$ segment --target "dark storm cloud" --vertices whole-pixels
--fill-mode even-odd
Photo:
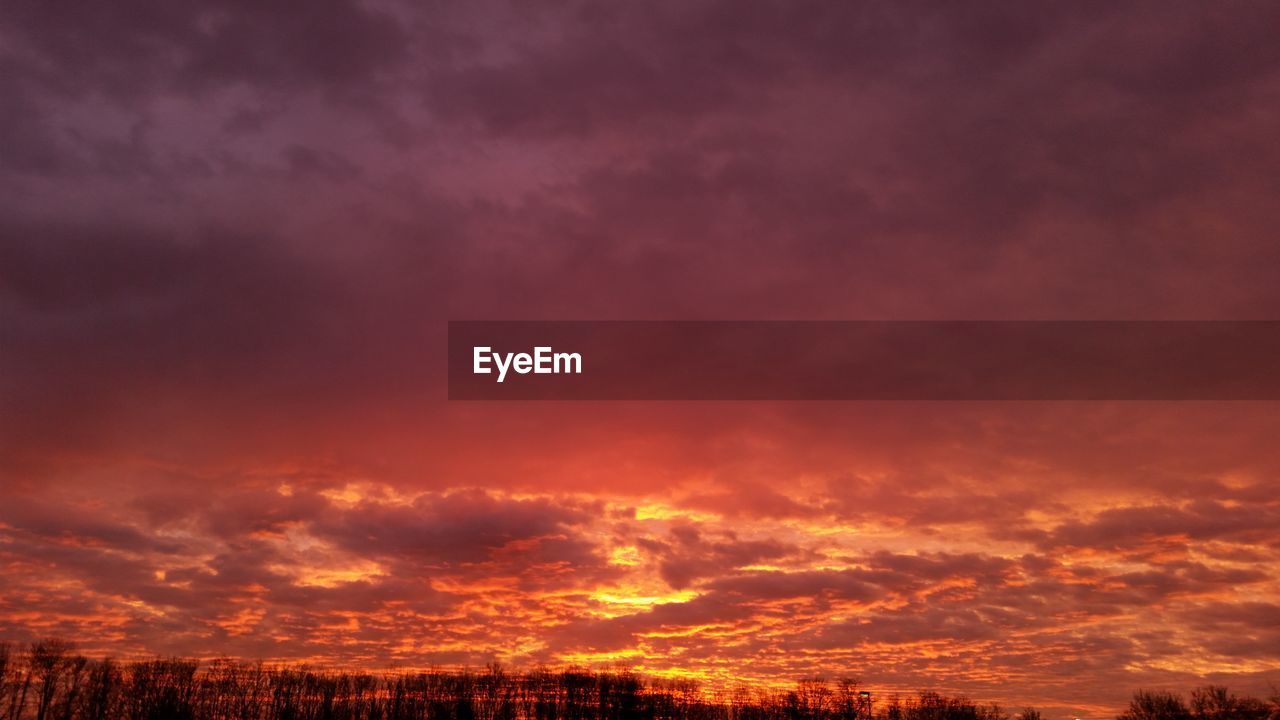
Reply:
[[[816,87],[790,104],[761,91],[756,105],[723,121],[707,120],[674,139],[630,135],[640,160],[595,171],[572,196],[588,212],[548,224],[537,236],[562,238],[563,270],[617,268],[610,282],[628,282],[622,268],[644,266],[651,283],[689,289],[729,259],[742,273],[720,279],[728,291],[769,293],[775,305],[839,284],[838,297],[854,307],[891,289],[974,272],[1006,287],[1020,276],[1041,278],[1047,308],[1097,309],[1122,306],[1135,289],[1117,268],[1160,268],[1145,291],[1143,311],[1184,306],[1175,290],[1207,281],[1187,264],[1238,276],[1274,259],[1255,224],[1245,220],[1222,248],[1208,249],[1189,233],[1160,228],[1152,215],[1174,200],[1190,200],[1181,212],[1219,214],[1238,190],[1258,200],[1256,181],[1274,167],[1276,146],[1259,135],[1260,126],[1234,130],[1238,108],[1256,101],[1277,63],[1273,52],[1242,53],[1262,42],[1255,30],[1269,21],[1185,5],[1169,9],[1166,21],[1152,26],[1141,11],[1117,7],[1043,16],[1011,9],[981,13],[964,8],[912,12],[890,9],[787,13],[735,8],[715,31],[733,36],[746,55],[778,43],[795,52],[778,54],[783,64],[805,65]],[[510,105],[489,101],[537,127],[562,117],[591,116],[592,92],[569,82],[511,80],[511,88],[540,88],[537,105],[512,92]],[[1201,59],[1219,84],[1170,85],[1187,51]],[[560,39],[545,58],[534,52],[508,68],[514,79],[559,63],[554,54],[573,45]],[[847,130],[837,118],[807,106],[819,96],[861,124]],[[845,63],[802,60],[837,45],[848,54]],[[967,290],[968,303],[988,291],[1006,292],[982,281]],[[882,84],[851,83],[849,71],[859,69]],[[681,108],[654,95],[654,111]],[[616,93],[645,87],[620,79]],[[655,56],[681,67],[658,43]],[[647,35],[627,23],[632,44]],[[632,109],[619,124],[646,115]],[[731,137],[750,139],[734,152]],[[590,127],[611,128],[606,118]]]
[[[248,358],[278,353],[286,342],[295,355],[338,301],[342,286],[335,275],[326,275],[320,266],[265,239],[214,226],[179,232],[139,224],[116,227],[52,221],[7,221],[2,226],[6,241],[0,249],[0,295],[6,299],[6,318],[21,341],[7,349],[36,368],[61,355],[63,363],[85,359],[79,354],[93,351],[98,369],[138,379],[145,373],[190,371],[194,357],[226,369]]]
[[[576,135],[628,127],[649,119],[681,120],[727,110],[746,113],[779,100],[772,93],[815,76],[838,78],[852,92],[887,76],[909,83],[947,83],[957,78],[990,73],[1032,51],[1064,21],[1102,14],[1096,9],[1029,11],[1014,4],[978,9],[935,3],[866,3],[853,6],[824,3],[708,2],[651,4],[644,7],[569,5],[552,10],[530,11],[523,19],[533,26],[546,25],[555,29],[542,41],[517,43],[515,55],[499,63],[470,64],[431,76],[428,100],[445,117],[472,117],[497,134]],[[949,60],[933,62],[926,49]]]
[[[331,151],[320,151],[307,146],[295,144],[286,148],[283,154],[291,171],[299,176],[318,175],[336,181],[344,181],[353,179],[359,175],[360,169],[342,156]]]
[[[1020,526],[1027,511],[1033,508],[1061,510],[1063,508],[1031,491],[1014,488],[1003,489],[999,492],[971,488],[955,482],[953,478],[923,470],[913,474],[911,483],[874,481],[867,478],[842,476],[829,479],[820,501],[810,510],[848,521],[880,520],[910,526],[939,528],[959,524],[977,524],[990,528],[999,535],[1009,526]]]
[[[236,1],[167,2],[147,0],[88,6],[67,2],[31,2],[20,0],[7,4],[3,14],[8,42],[7,60],[49,89],[73,94],[104,92],[134,98],[156,91],[205,88],[241,83],[268,87],[340,89],[366,83],[404,59],[409,39],[403,27],[391,16],[350,0],[328,0],[292,7]]]
[[[0,8],[4,42],[0,46],[0,68],[6,101],[0,122],[0,181],[102,175],[130,179],[153,179],[170,192],[183,192],[187,183],[214,177],[221,153],[197,146],[174,146],[159,139],[155,118],[166,101],[191,97],[204,104],[200,117],[178,118],[180,133],[201,122],[221,93],[240,94],[241,109],[260,114],[283,99],[311,95],[370,114],[379,103],[385,82],[411,59],[412,35],[391,13],[347,0],[326,0],[295,7],[217,0],[172,3],[137,0],[107,6],[17,1]],[[454,43],[448,36],[427,33],[428,23],[419,23],[418,32],[431,56]]]
[[[937,640],[952,640],[961,643],[998,637],[999,630],[974,610],[929,606],[910,606],[901,610],[876,614],[858,621],[828,625],[803,644],[826,648],[845,647],[867,643],[909,644]]]
[[[1207,647],[1212,651],[1228,657],[1247,657],[1280,658],[1280,605],[1264,602],[1242,602],[1233,604],[1223,603],[1213,603],[1186,613],[1185,622],[1212,635]]]
[[[8,172],[27,173],[55,173],[67,163],[59,148],[56,129],[51,126],[44,114],[35,90],[17,78],[13,59],[0,57],[0,94],[7,99],[0,108],[0,168]]]
[[[225,428],[243,424],[243,411],[256,404],[255,416],[285,415],[295,420],[303,407],[344,406],[355,396],[374,397],[391,388],[420,387],[425,381],[413,373],[421,364],[425,333],[396,326],[388,308],[414,312],[420,300],[393,297],[357,289],[365,281],[385,287],[387,275],[374,267],[340,273],[330,264],[282,246],[275,238],[211,225],[172,231],[141,224],[93,225],[78,221],[0,220],[0,295],[7,340],[3,349],[6,372],[0,386],[10,410],[0,417],[10,461],[62,447],[103,442],[147,414],[147,403],[131,402],[164,386],[168,395],[205,408],[207,419]],[[174,426],[163,423],[151,431],[158,438]]]
[[[367,612],[395,604],[417,613],[439,612],[453,607],[457,597],[434,589],[430,584],[419,579],[381,578],[374,581],[352,581],[330,587],[285,585],[274,588],[271,594],[272,602],[314,612],[351,611]]]
[[[363,555],[390,555],[426,565],[464,565],[490,561],[507,545],[531,541],[553,540],[572,526],[581,524],[589,517],[587,509],[554,505],[546,500],[510,500],[495,498],[481,491],[422,495],[409,506],[365,504],[324,517],[313,527],[317,535]],[[573,545],[562,548],[573,557],[590,557],[590,553],[577,554]]]
[[[130,524],[109,519],[87,509],[54,502],[45,502],[7,493],[4,505],[0,509],[0,523],[4,526],[4,532],[29,536],[45,542],[70,544],[74,546],[108,548],[124,551],[174,553],[184,549],[181,543],[152,537]]]
[[[866,557],[867,574],[895,584],[908,580],[921,580],[931,583],[951,578],[971,578],[977,581],[1001,583],[1011,571],[1013,563],[1007,559],[974,553],[953,554],[949,552],[909,554],[880,551]]]
[[[332,512],[328,502],[319,495],[304,491],[298,491],[284,497],[274,490],[256,489],[231,490],[219,497],[210,505],[197,511],[199,522],[216,536],[232,539],[252,533],[283,532],[289,527],[320,520],[327,513]]]
[[[1231,505],[1205,500],[1182,507],[1162,506],[1136,506],[1104,510],[1090,521],[1066,523],[1047,533],[1032,533],[1044,548],[1078,547],[1122,550],[1138,548],[1145,543],[1164,541],[1183,542],[1222,539],[1248,543],[1265,542],[1276,538],[1276,528],[1280,526],[1280,509],[1272,505]]]
[[[707,585],[711,590],[750,600],[765,600],[825,596],[843,599],[868,600],[882,596],[882,591],[874,585],[865,581],[857,571],[807,571],[783,573],[776,572],[756,573],[718,578]]]
[[[426,109],[432,118],[511,116],[494,127],[554,127],[578,169],[511,202],[455,205],[456,226],[423,219],[440,239],[399,244],[359,265],[326,275],[314,258],[279,247],[297,240],[227,220],[215,238],[169,243],[146,224],[99,217],[86,221],[6,218],[3,283],[21,302],[40,309],[126,306],[132,316],[116,342],[135,348],[134,365],[173,367],[163,355],[219,354],[272,339],[280,366],[329,364],[331,386],[350,387],[374,374],[342,355],[344,344],[306,334],[377,295],[401,269],[432,266],[433,296],[410,292],[376,307],[391,334],[446,298],[483,314],[580,308],[584,295],[602,312],[827,314],[988,310],[1020,296],[1065,293],[1055,312],[1207,307],[1175,291],[1232,278],[1224,303],[1266,302],[1274,292],[1258,269],[1271,265],[1275,244],[1262,242],[1269,211],[1256,203],[1276,149],[1237,112],[1268,100],[1257,92],[1276,65],[1275,51],[1257,52],[1270,10],[1253,5],[1231,14],[1186,4],[1167,8],[1154,26],[1141,9],[1100,6],[1031,13],[1016,5],[986,7],[711,4],[657,8],[529,10],[527,38],[477,35],[473,42],[508,60],[453,60],[421,66],[429,86],[460,94]],[[72,12],[57,2],[10,5],[13,63],[36,55],[54,59],[51,71],[97,89],[114,86],[101,72],[145,80],[149,72],[255,88],[360,85],[407,62],[407,27],[419,34],[439,23],[417,12],[385,13],[334,0],[296,14],[235,4],[149,4]],[[292,171],[255,180],[279,191],[340,201],[357,180],[375,184],[411,169],[342,145],[347,137],[326,127],[305,143],[282,132],[261,151],[176,147],[188,159],[163,184],[175,191],[266,158]],[[1215,215],[1220,202],[1243,203],[1253,214],[1232,213],[1233,230],[1208,250],[1189,235],[1134,224],[1172,197],[1190,197],[1184,207]],[[697,115],[728,96],[747,99],[686,135],[635,133],[617,147],[589,143],[588,129],[619,127],[648,114]],[[14,163],[71,162],[82,153],[57,151],[39,134],[90,122],[78,110],[51,124],[12,117]],[[93,151],[97,163],[121,169],[174,155],[157,150],[156,130],[138,118],[126,119],[144,129]],[[76,324],[58,317],[61,354],[106,342],[114,317]],[[13,94],[24,106],[68,109],[25,84]],[[1138,285],[1110,269],[1117,266],[1167,269]],[[157,306],[174,317],[140,334],[141,317]],[[160,212],[138,187],[132,216]],[[256,95],[226,118],[264,115]],[[276,121],[302,132],[312,119],[284,112]],[[367,336],[368,318],[361,315],[339,330]],[[393,77],[377,87],[393,96],[410,88]],[[405,208],[367,207],[364,215],[404,214]],[[461,143],[477,159],[500,150]],[[447,137],[479,141],[465,126]],[[18,337],[51,319],[31,318]],[[550,273],[566,281],[548,288]]]
[[[731,532],[717,537],[705,538],[696,526],[680,525],[671,530],[667,539],[639,538],[636,544],[658,559],[659,574],[672,588],[684,589],[701,578],[716,577],[748,565],[775,560],[801,553],[798,547],[773,540],[740,540]]]
[[[707,119],[689,134],[722,142],[724,128],[777,128],[778,114],[825,141],[825,150],[845,159],[843,174],[832,167],[823,175],[790,152],[775,161],[768,151],[797,147],[793,137],[753,143],[736,179],[769,182],[757,192],[773,202],[747,204],[755,212],[796,221],[799,202],[811,210],[808,222],[828,218],[844,246],[871,220],[962,235],[955,239],[991,243],[991,231],[1010,232],[1027,212],[1059,205],[1118,220],[1166,198],[1196,194],[1276,157],[1273,143],[1262,157],[1241,155],[1234,137],[1213,131],[1213,125],[1227,125],[1280,63],[1280,57],[1259,29],[1275,23],[1274,9],[1249,4],[1228,10],[1185,3],[1160,6],[1161,23],[1148,21],[1153,6],[1089,4],[1033,11],[1012,2],[976,8],[935,3],[838,5],[753,2],[563,10],[537,19],[557,29],[517,45],[512,59],[430,74],[432,110],[445,117],[470,113],[496,134],[578,136],[629,128],[646,118]],[[796,109],[786,89],[807,84],[810,92],[851,103],[841,111],[886,117],[880,137],[831,133],[832,117],[787,114]],[[836,188],[859,176],[909,189],[890,206]],[[673,174],[648,187],[682,188]],[[1227,167],[1220,160],[1224,150],[1243,166]],[[733,110],[732,119],[716,119],[715,110]],[[699,146],[697,159],[713,154]],[[608,183],[591,183],[602,193]]]

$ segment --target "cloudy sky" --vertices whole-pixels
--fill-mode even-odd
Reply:
[[[382,668],[473,663],[627,664],[648,673],[779,684],[803,675],[856,675],[875,690],[930,688],[1103,716],[1138,686],[1185,687],[1208,678],[1260,693],[1280,679],[1280,412],[1270,403],[448,403],[443,359],[447,319],[1275,319],[1280,317],[1280,42],[1280,7],[1270,3],[766,3],[723,0],[637,3],[384,3],[319,0],[297,7],[237,0],[8,1],[0,6],[0,639],[65,636],[92,653],[221,655]]]

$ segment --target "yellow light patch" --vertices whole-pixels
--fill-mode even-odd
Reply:
[[[592,599],[609,604],[644,607],[679,602],[686,602],[697,597],[698,593],[691,590],[687,590],[672,593],[656,595],[630,595],[599,592],[591,594]]]
[[[623,546],[611,549],[609,560],[610,564],[621,566],[635,566],[640,564],[641,560],[639,549],[633,546]]]

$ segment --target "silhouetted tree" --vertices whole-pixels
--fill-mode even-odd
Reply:
[[[1190,712],[1180,697],[1167,691],[1158,691],[1138,690],[1134,694],[1126,711],[1117,716],[1117,720],[1190,720],[1191,716]]]
[[[1036,708],[1028,707],[1020,711],[1016,716],[1016,720],[1042,720],[1042,715]]]
[[[84,696],[83,709],[81,717],[87,720],[106,720],[117,716],[118,693],[122,684],[122,677],[119,667],[110,659],[105,659],[91,668]]]
[[[7,642],[0,642],[0,713],[6,719],[12,716],[13,712],[10,708],[10,699],[17,687],[17,670],[13,661],[12,646]]]
[[[1190,709],[1192,716],[1198,720],[1267,720],[1273,711],[1266,702],[1252,697],[1239,697],[1229,692],[1226,687],[1209,685],[1192,690]]]
[[[692,680],[643,678],[626,669],[597,671],[574,668],[556,672],[544,668],[515,673],[493,663],[481,671],[370,674],[320,670],[303,666],[270,666],[221,660],[203,663],[173,658],[127,663],[87,660],[66,643],[44,639],[15,654],[12,646],[0,642],[0,720],[1011,720],[999,706],[974,703],[966,698],[927,692],[904,699],[895,695],[875,707],[851,677],[832,682],[819,677],[802,678],[790,691],[737,687],[725,694],[704,691]],[[1205,686],[1192,691],[1189,704],[1169,692],[1138,691],[1119,720],[1280,720],[1280,696],[1265,700],[1233,694],[1219,686]],[[1029,707],[1018,713],[1015,720],[1041,720],[1039,712]]]

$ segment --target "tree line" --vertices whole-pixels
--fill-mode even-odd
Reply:
[[[645,678],[626,670],[597,671],[578,669],[511,672],[493,664],[481,670],[366,673],[219,660],[204,662],[175,657],[128,662],[87,659],[66,642],[44,639],[21,648],[0,642],[0,720],[1041,720],[1039,711],[1029,708],[1011,715],[998,706],[926,691],[910,697],[877,698],[853,680],[802,679],[790,690],[739,689],[723,693],[706,693],[694,681]],[[1118,720],[1280,720],[1280,697],[1267,701],[1233,695],[1220,687],[1194,690],[1189,703],[1172,694],[1140,691]]]

